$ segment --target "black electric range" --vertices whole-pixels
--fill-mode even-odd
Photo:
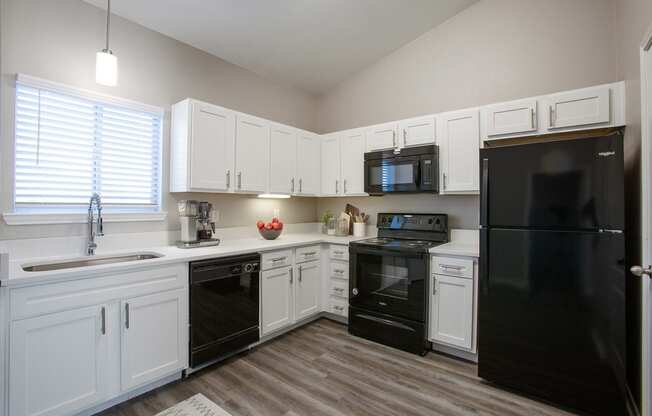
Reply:
[[[427,339],[427,319],[430,248],[448,242],[448,219],[446,214],[394,214],[384,213],[377,216],[378,237],[350,243],[349,316],[349,333],[417,354],[423,354],[430,348]]]

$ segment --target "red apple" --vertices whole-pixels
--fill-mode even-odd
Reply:
[[[260,229],[264,228],[265,224],[264,221],[258,220],[256,224],[258,229]]]
[[[273,222],[272,227],[274,230],[278,230],[282,229],[282,225],[279,223],[274,223]]]
[[[273,217],[272,222],[273,223],[279,223],[280,221],[277,217]]]
[[[265,229],[270,230],[274,229],[273,228],[273,224],[269,222],[266,224],[265,225]]]
[[[278,224],[279,228],[280,229],[282,230],[284,225],[280,220],[277,224]]]

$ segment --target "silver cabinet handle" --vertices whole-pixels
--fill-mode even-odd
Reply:
[[[396,147],[396,131],[394,131],[396,130],[392,131],[393,139],[393,147]]]
[[[334,288],[334,291],[339,293],[343,293],[344,291],[344,289],[342,288]]]
[[[534,108],[531,108],[531,113],[532,121],[531,128],[534,129],[535,129],[537,125],[536,118],[536,112]]]
[[[129,303],[126,303],[125,306],[125,328],[128,329],[129,329],[130,325],[130,308]]]
[[[303,253],[303,256],[306,257],[312,256],[316,254],[316,251],[311,251],[313,252],[307,252]]]
[[[299,181],[299,192],[302,192],[302,178],[300,178]]]
[[[238,186],[237,184],[238,189],[241,189],[242,185],[242,172],[238,172],[237,177],[238,175]]]
[[[652,276],[652,267],[644,268],[641,266],[632,266],[630,269],[631,273],[638,277],[642,277],[644,275],[648,276],[648,277]]]
[[[466,269],[465,268],[464,266],[458,266],[446,265],[440,264],[440,267],[444,269],[460,270],[459,271]]]
[[[443,173],[443,190],[446,190],[446,184],[447,180],[446,182],[447,177],[446,173]]]
[[[226,187],[229,188],[230,188],[230,177],[231,175],[230,170],[227,170],[226,173]]]
[[[101,309],[101,333],[102,335],[106,335],[106,309],[107,308],[103,307]]]
[[[436,286],[437,282],[436,278],[433,275],[433,295],[435,295],[437,291],[437,290]]]
[[[343,181],[344,192],[346,195],[347,191],[347,181],[345,178]]]
[[[276,263],[279,262],[284,261],[288,258],[285,256],[284,257],[280,257],[272,259],[271,258],[272,263]]]
[[[291,267],[289,270],[289,276],[290,284],[293,284],[293,270]]]
[[[295,178],[292,178],[291,181],[291,192],[294,193],[295,191]]]
[[[344,309],[344,307],[342,306],[334,306],[334,309],[338,311],[343,311]]]
[[[335,183],[335,193],[338,194],[339,192],[339,180],[336,180]]]
[[[403,139],[404,143],[403,143],[405,147],[407,140],[407,129],[404,128],[403,131]]]
[[[554,127],[556,121],[555,118],[555,111],[552,105],[550,105],[549,108],[549,116],[550,118],[549,123],[550,127]]]
[[[339,269],[335,269],[334,272],[338,274],[343,274],[344,272],[344,270]]]
[[[302,281],[302,266],[299,266],[298,270],[299,272],[299,276],[298,276],[300,284]]]

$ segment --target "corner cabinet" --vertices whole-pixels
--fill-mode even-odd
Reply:
[[[321,196],[340,196],[342,191],[340,178],[341,168],[340,137],[336,134],[323,136],[321,140]]]
[[[107,274],[77,280],[19,288],[8,288],[10,304],[9,399],[9,414],[13,416],[56,416],[74,414],[99,406],[137,388],[179,373],[188,366],[188,287],[187,264],[174,265],[113,275]]]
[[[440,194],[479,194],[479,159],[480,137],[479,109],[472,109],[441,114],[437,116],[438,139],[440,155]]]
[[[299,131],[297,137],[297,171],[296,176],[298,183],[295,188],[295,195],[316,196],[320,193],[321,165],[321,140],[320,136],[307,132]]]
[[[195,100],[187,99],[172,106],[170,192],[228,192],[233,190],[234,149],[235,141],[235,113],[228,109]]]
[[[364,191],[364,163],[365,141],[365,135],[362,129],[346,131],[342,133],[340,146],[341,156],[341,171],[342,185],[341,194],[345,196],[362,196],[367,194]]]

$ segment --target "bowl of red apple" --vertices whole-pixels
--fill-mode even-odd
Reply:
[[[274,217],[271,222],[265,222],[261,220],[257,221],[257,227],[261,236],[267,240],[273,240],[277,238],[282,233],[283,227],[283,223],[276,217]]]

